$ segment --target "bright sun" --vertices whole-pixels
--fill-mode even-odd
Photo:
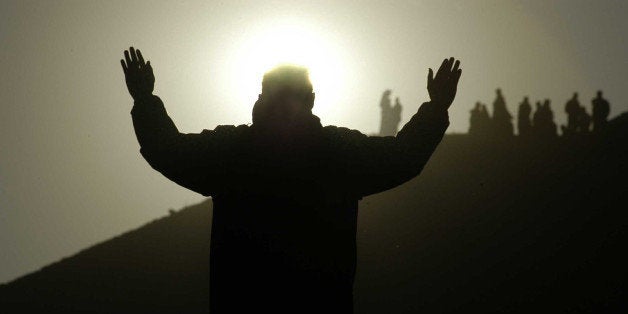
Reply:
[[[329,37],[326,40],[324,32],[301,22],[284,21],[258,28],[247,34],[245,39],[237,47],[237,53],[233,56],[232,73],[239,87],[245,91],[244,96],[249,100],[255,100],[261,91],[261,80],[264,73],[278,64],[287,63],[300,65],[308,67],[316,96],[313,112],[320,116],[328,115],[343,88],[345,81],[344,64],[341,52],[336,47]]]

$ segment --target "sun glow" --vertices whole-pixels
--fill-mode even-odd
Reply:
[[[248,33],[238,46],[232,60],[232,70],[233,80],[244,92],[245,101],[251,102],[251,108],[261,90],[261,81],[264,73],[279,64],[294,64],[308,67],[316,96],[313,112],[322,117],[332,114],[333,108],[339,97],[345,83],[344,61],[337,44],[333,43],[331,36],[325,36],[324,31],[299,22],[284,21],[263,27],[259,27]]]

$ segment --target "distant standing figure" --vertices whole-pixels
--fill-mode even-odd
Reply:
[[[576,131],[578,124],[578,120],[579,120],[578,116],[581,112],[581,106],[578,100],[578,93],[574,93],[572,98],[566,103],[565,107],[565,111],[568,117],[568,123],[567,121],[566,131],[572,133]]]
[[[486,136],[490,134],[491,129],[491,119],[485,105],[480,102],[476,102],[474,108],[470,112],[470,118],[469,135],[474,136]]]
[[[541,114],[542,120],[542,133],[543,137],[552,138],[557,136],[557,126],[554,120],[554,116],[553,112],[551,108],[551,102],[549,99],[545,99],[542,108],[542,116]]]
[[[602,97],[602,92],[601,90],[597,92],[597,97],[592,100],[592,113],[593,127],[593,131],[598,131],[602,129],[606,126],[607,121],[610,111],[610,106],[609,102]]]
[[[399,125],[401,121],[402,105],[401,105],[399,97],[396,97],[395,102],[395,106],[393,107],[392,118],[393,126],[393,132],[392,136],[396,135],[397,134]]]
[[[480,126],[482,117],[481,116],[482,106],[480,102],[476,102],[476,103],[472,110],[470,110],[469,131],[468,130],[469,135],[470,135],[474,136],[479,134]]]
[[[491,126],[491,118],[487,109],[487,107],[485,104],[481,104],[480,118],[479,121],[479,130],[481,134],[485,136],[489,134]]]
[[[512,136],[513,132],[512,115],[508,112],[505,101],[500,88],[496,89],[496,98],[493,104],[493,126],[495,135],[502,136]]]
[[[536,102],[536,109],[533,115],[533,133],[536,139],[542,140],[549,138],[553,138],[557,136],[557,128],[555,122],[553,121],[554,117],[551,108],[551,104],[549,99],[545,99],[543,104],[539,101]]]
[[[530,135],[532,128],[532,124],[530,119],[530,115],[532,110],[528,97],[526,96],[523,101],[519,106],[518,117],[518,132],[520,136],[526,137]]]
[[[535,102],[535,113],[534,111],[532,122],[533,120],[533,133],[534,133],[538,135],[540,132],[539,130],[542,123],[542,105],[540,101]]]
[[[578,133],[588,133],[589,131],[591,120],[591,116],[586,112],[586,108],[582,106],[579,106],[578,109],[576,116],[577,119],[576,124],[576,130],[574,130]]]
[[[385,90],[380,101],[381,115],[380,131],[379,136],[395,136],[398,131],[398,127],[401,120],[401,112],[402,108],[398,98],[396,98],[396,102],[394,108],[391,104],[390,96],[391,94],[391,90]]]

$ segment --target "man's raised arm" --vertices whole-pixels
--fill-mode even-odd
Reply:
[[[361,134],[354,138],[356,143],[354,164],[350,167],[360,195],[364,196],[384,191],[397,186],[415,177],[420,173],[441,140],[449,124],[448,109],[454,100],[458,83],[461,73],[460,62],[451,58],[444,60],[435,76],[430,68],[429,70],[427,86],[431,101],[422,104],[418,111],[404,127],[394,136],[378,137],[374,136],[368,137]]]
[[[125,58],[121,62],[129,92],[135,101],[131,112],[134,128],[140,147],[141,154],[152,167],[171,180],[184,187],[207,196],[215,193],[224,169],[220,164],[220,151],[216,137],[215,131],[204,130],[201,134],[184,134],[180,133],[172,120],[168,115],[160,98],[152,94],[155,80],[152,67],[149,62],[145,62],[140,51],[132,48],[124,52]]]

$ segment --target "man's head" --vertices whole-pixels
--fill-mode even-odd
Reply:
[[[573,99],[577,99],[578,97],[578,93],[576,92],[574,92],[573,97]]]
[[[312,120],[312,111],[315,96],[307,68],[295,65],[279,65],[264,74],[262,82],[262,92],[259,96],[259,98],[253,109],[253,124],[264,125],[280,129],[289,129],[298,128],[303,125],[305,120]]]
[[[598,98],[602,98],[602,91],[600,90],[597,91],[597,96]]]
[[[313,87],[309,77],[309,72],[307,68],[295,65],[279,65],[264,74],[262,82],[262,96],[277,101],[282,101],[295,106],[300,106],[308,110],[312,110],[314,99]]]

